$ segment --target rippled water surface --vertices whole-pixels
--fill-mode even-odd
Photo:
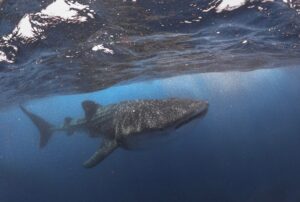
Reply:
[[[1,106],[47,95],[94,91],[105,88],[115,84],[136,80],[170,76],[195,72],[210,72],[234,70],[242,71],[263,68],[272,68],[278,66],[288,66],[298,64],[299,60],[299,17],[298,13],[299,1],[263,0],[237,0],[233,1],[221,0],[195,0],[178,1],[174,0],[156,1],[141,0],[135,1],[110,0],[76,1],[61,0],[29,1],[25,0],[19,1],[6,0],[2,2],[0,14],[0,66]]]

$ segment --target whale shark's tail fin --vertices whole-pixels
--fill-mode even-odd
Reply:
[[[52,135],[53,131],[53,125],[52,125],[46,121],[42,118],[30,112],[24,107],[21,104],[20,106],[21,110],[28,116],[37,127],[40,133],[40,148],[42,148],[46,146],[48,142]]]
[[[100,147],[86,162],[84,162],[83,166],[86,168],[90,168],[94,167],[98,164],[103,160],[116,149],[117,149],[119,145],[118,144],[116,140],[103,139],[102,145]]]

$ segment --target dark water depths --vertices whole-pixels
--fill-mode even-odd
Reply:
[[[257,0],[253,1],[243,0],[234,1],[222,0],[196,0],[178,1],[174,0],[156,1],[143,0],[133,1],[112,0],[76,1],[59,0],[31,1],[25,0],[21,1],[5,0],[2,4],[0,14],[0,33],[2,37],[0,41],[0,79],[1,93],[0,102],[3,106],[46,95],[93,91],[105,88],[118,83],[130,80],[155,78],[197,72],[215,72],[237,69],[242,71],[263,68],[294,65],[299,63],[299,2],[278,0],[272,1]]]
[[[38,149],[38,132],[27,117],[16,106],[0,113],[0,200],[12,202],[23,201],[83,201],[175,201],[238,202],[242,201],[253,202],[296,202],[300,200],[300,180],[299,175],[300,141],[299,130],[300,69],[296,68],[280,68],[247,72],[207,73],[182,76],[115,87],[93,93],[54,97],[32,101],[26,104],[28,108],[55,124],[61,123],[65,116],[79,117],[83,115],[80,102],[86,99],[92,99],[105,105],[123,100],[155,98],[180,97],[209,100],[210,106],[207,115],[202,120],[196,120],[172,133],[167,140],[159,139],[156,145],[145,150],[129,151],[118,149],[99,165],[91,170],[84,169],[81,165],[95,150],[99,146],[100,140],[89,138],[85,133],[77,133],[71,137],[59,132],[51,140],[48,146],[42,150]]]

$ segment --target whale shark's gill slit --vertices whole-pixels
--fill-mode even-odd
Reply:
[[[51,137],[53,132],[52,127],[53,129],[53,125],[49,123],[42,118],[30,112],[24,107],[21,104],[20,106],[21,110],[28,116],[37,127],[40,133],[40,148],[42,148],[46,146],[48,142]]]

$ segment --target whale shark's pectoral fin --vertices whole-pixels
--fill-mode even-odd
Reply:
[[[110,154],[119,146],[116,140],[114,140],[104,139],[102,144],[98,150],[85,162],[84,162],[83,166],[87,168],[91,168],[95,166],[101,162],[103,160]]]

